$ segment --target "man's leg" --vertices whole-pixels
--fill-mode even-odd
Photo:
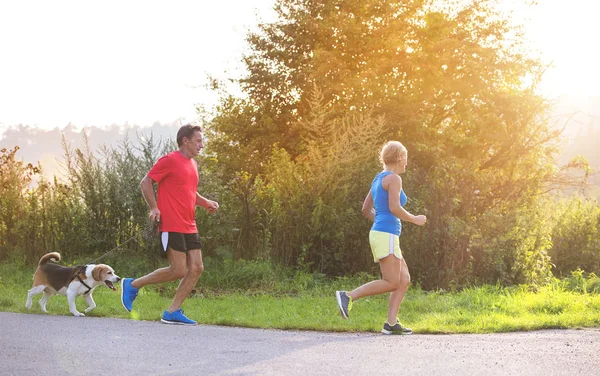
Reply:
[[[131,284],[134,288],[139,289],[147,285],[168,282],[180,279],[184,277],[186,273],[186,253],[167,248],[167,255],[169,266],[167,267],[158,269],[145,276],[138,278],[131,282]]]
[[[174,299],[168,310],[171,313],[179,309],[186,298],[195,286],[199,278],[203,271],[203,264],[201,250],[199,249],[189,250],[187,254],[187,270],[176,291]]]
[[[122,304],[126,310],[131,311],[133,303],[137,296],[139,289],[140,288],[150,284],[154,284],[176,280],[184,277],[186,269],[186,254],[183,252],[177,251],[171,248],[167,248],[167,256],[169,263],[168,267],[159,269],[143,277],[134,280],[131,278],[124,278],[121,282],[121,300]]]

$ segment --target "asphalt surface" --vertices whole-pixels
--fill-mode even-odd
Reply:
[[[0,374],[7,375],[304,375],[463,375],[600,375],[600,329],[572,330],[554,330],[482,335],[434,335],[386,336],[378,334],[334,333],[267,330],[202,325],[193,327],[174,326],[153,322],[117,319],[8,313],[0,312]]]

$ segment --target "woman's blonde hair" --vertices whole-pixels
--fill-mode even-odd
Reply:
[[[388,141],[382,148],[379,157],[380,161],[384,167],[387,165],[392,165],[398,163],[403,157],[407,156],[407,150],[401,142],[397,141]]]

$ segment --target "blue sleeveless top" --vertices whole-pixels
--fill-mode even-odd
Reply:
[[[393,173],[388,171],[384,171],[376,175],[371,185],[371,192],[374,204],[375,212],[375,219],[371,229],[376,231],[387,232],[399,236],[401,232],[401,221],[389,210],[389,198],[388,191],[383,188],[382,183],[383,178]],[[407,203],[407,197],[402,189],[400,195],[400,205],[403,206]]]

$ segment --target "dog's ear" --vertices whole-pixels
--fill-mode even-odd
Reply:
[[[92,271],[92,275],[93,279],[97,281],[101,281],[101,275],[102,268],[98,265],[96,265]]]

